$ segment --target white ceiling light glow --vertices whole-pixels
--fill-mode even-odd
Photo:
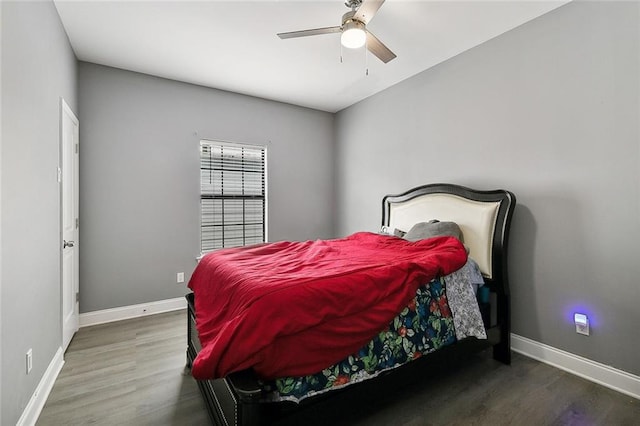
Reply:
[[[364,28],[364,24],[360,22],[351,20],[345,23],[343,27],[343,31],[341,37],[341,42],[344,47],[354,49],[364,46],[366,39],[366,33]]]

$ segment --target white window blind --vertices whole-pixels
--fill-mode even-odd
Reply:
[[[201,249],[203,253],[220,248],[241,246],[265,242],[266,238],[266,184],[265,180],[266,160],[266,148],[260,146],[244,145],[207,141],[201,141],[200,151],[201,189]]]

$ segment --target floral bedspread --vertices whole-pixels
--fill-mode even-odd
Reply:
[[[303,377],[288,377],[262,383],[265,401],[282,401],[286,400],[298,402],[307,397],[362,381],[376,376],[382,372],[399,366],[456,341],[456,336],[453,318],[447,299],[444,278],[437,278],[418,288],[416,296],[400,314],[390,323],[388,328],[382,331],[365,346],[356,353],[317,374]]]

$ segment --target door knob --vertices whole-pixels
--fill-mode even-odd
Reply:
[[[72,247],[74,247],[74,241],[69,241],[63,240],[63,248]]]

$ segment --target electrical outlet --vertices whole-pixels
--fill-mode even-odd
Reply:
[[[29,349],[26,354],[26,372],[28,375],[31,371],[33,366],[32,361],[32,349]]]
[[[177,273],[177,283],[183,283],[185,281],[184,272],[181,272]]]

